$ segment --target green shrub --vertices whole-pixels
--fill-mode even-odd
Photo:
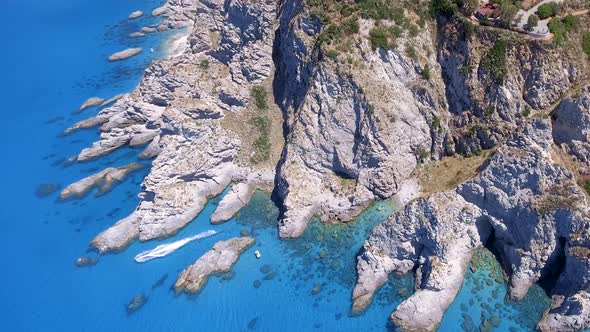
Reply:
[[[558,16],[557,15],[559,11],[559,5],[555,2],[552,2],[541,5],[538,8],[537,14],[541,20],[548,19],[546,18]]]
[[[435,115],[436,116],[433,116],[432,124],[432,128],[436,130],[437,130],[441,128],[441,121],[439,117]]]
[[[268,160],[271,154],[272,146],[270,137],[271,121],[268,115],[268,110],[267,91],[261,86],[257,86],[252,89],[251,97],[254,101],[256,115],[251,120],[251,122],[257,130],[258,136],[254,141],[253,145],[256,150],[256,152],[252,158],[252,162],[257,163]]]
[[[332,49],[327,51],[326,54],[327,57],[333,60],[336,60],[339,54],[339,52],[335,50]]]
[[[582,48],[585,54],[589,57],[590,57],[590,32],[584,32],[582,36]]]
[[[419,162],[420,163],[425,163],[430,157],[430,151],[428,151],[425,147],[421,146],[419,146],[416,151],[416,155]]]
[[[526,27],[528,31],[533,30],[533,28],[537,27],[539,21],[539,17],[538,16],[533,14],[534,15],[530,15],[527,20],[527,24]]]
[[[393,6],[393,1],[385,0],[361,0],[357,2],[360,9],[361,14],[363,18],[370,19],[378,20],[387,19],[393,19],[395,15],[399,15],[400,9]]]
[[[549,29],[550,31],[554,36],[554,40],[557,45],[563,45],[563,44],[566,40],[566,30],[564,25],[562,21],[558,19],[552,19],[548,24]]]
[[[494,0],[500,7],[500,14],[498,19],[501,26],[505,28],[509,28],[516,15],[518,11],[518,7],[514,4],[512,0]]]
[[[405,52],[407,56],[414,60],[417,60],[418,58],[417,52],[413,45],[408,45],[407,43],[406,47]]]
[[[207,59],[205,59],[200,62],[199,67],[204,70],[210,69],[209,68],[209,60]]]
[[[377,49],[380,48],[386,50],[389,48],[388,36],[385,30],[381,28],[372,28],[369,34],[370,36],[370,41],[373,49]]]
[[[508,46],[507,42],[503,40],[497,40],[493,47],[487,52],[481,63],[481,65],[494,79],[497,83],[502,84],[507,76],[506,54]]]
[[[261,86],[257,86],[252,89],[252,94],[251,94],[254,99],[256,108],[261,111],[269,109],[268,108],[267,97],[267,93],[265,89]]]
[[[454,15],[457,10],[457,5],[455,1],[449,0],[431,0],[429,4],[429,11],[432,16],[441,15],[448,17]]]
[[[357,16],[356,17],[345,20],[342,25],[342,30],[345,34],[349,35],[358,33],[360,29]]]
[[[431,76],[431,72],[430,65],[427,63],[422,71],[422,77],[426,80],[430,80]]]
[[[566,17],[562,19],[562,21],[564,25],[567,32],[572,32],[577,30],[578,24],[578,18],[572,15],[567,15]]]

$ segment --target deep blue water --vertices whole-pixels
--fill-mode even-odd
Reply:
[[[98,265],[88,268],[77,268],[73,263],[78,256],[96,254],[87,252],[89,242],[100,232],[131,212],[137,204],[141,181],[148,171],[147,166],[105,195],[97,197],[92,193],[82,200],[59,203],[56,193],[46,198],[36,198],[35,191],[41,183],[56,183],[64,186],[107,166],[120,166],[136,160],[138,150],[124,149],[92,162],[65,166],[64,159],[76,154],[98,137],[96,130],[85,130],[66,137],[58,135],[68,126],[97,112],[91,109],[75,114],[81,103],[91,96],[109,97],[132,90],[146,65],[155,57],[162,56],[162,46],[173,32],[131,40],[126,35],[158,20],[148,16],[134,21],[127,20],[128,13],[138,9],[148,13],[161,3],[157,0],[4,0],[0,15],[4,28],[0,30],[2,74],[0,82],[3,122],[0,138],[3,156],[0,165],[3,182],[0,210],[3,258],[0,279],[0,323],[3,331],[159,331],[163,330],[236,331],[371,331],[387,330],[387,318],[396,305],[412,292],[412,277],[394,277],[381,289],[367,312],[359,317],[349,317],[350,298],[355,276],[355,256],[370,230],[395,209],[387,203],[372,207],[353,226],[322,226],[314,223],[300,240],[278,241],[276,227],[277,211],[265,193],[257,193],[251,204],[234,219],[220,226],[211,226],[208,219],[220,198],[212,199],[197,219],[168,242],[211,229],[219,231],[217,236],[193,242],[167,257],[141,264],[132,261],[137,253],[155,247],[159,242],[135,243],[122,253],[99,257]],[[440,327],[441,331],[457,331],[502,318],[496,330],[531,330],[548,300],[537,288],[524,303],[504,303],[506,285],[488,276],[489,268],[470,272],[457,301],[451,306]],[[181,270],[193,262],[217,241],[238,235],[243,228],[253,233],[258,243],[246,252],[227,276],[211,278],[203,291],[196,297],[176,296],[170,289]],[[156,49],[123,62],[113,64],[106,61],[107,55],[131,46]],[[126,313],[125,305],[140,292],[148,298],[147,304],[131,316]],[[253,250],[262,251],[263,259],[255,260]],[[270,265],[271,273],[260,272],[262,265]]]

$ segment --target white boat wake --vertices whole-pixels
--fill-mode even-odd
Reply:
[[[156,258],[160,258],[166,256],[192,241],[209,237],[215,235],[217,232],[213,230],[209,230],[190,237],[188,237],[171,243],[160,245],[155,248],[154,249],[142,252],[135,256],[135,262],[142,263]]]

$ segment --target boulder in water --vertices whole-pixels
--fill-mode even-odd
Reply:
[[[104,101],[104,99],[99,97],[93,97],[89,98],[80,106],[79,111],[83,111],[84,109],[101,105]]]
[[[44,183],[46,184],[40,184],[37,189],[35,193],[37,197],[42,198],[44,198],[50,195],[59,190],[61,186],[58,184],[50,184]]]
[[[88,267],[96,265],[98,261],[98,259],[91,257],[84,256],[82,257],[77,258],[75,262],[76,266],[81,267]]]
[[[133,12],[129,15],[129,19],[135,19],[141,17],[143,14],[143,12],[138,10]]]
[[[139,293],[128,303],[126,307],[128,315],[132,314],[139,310],[147,302],[147,298],[141,293]]]
[[[112,62],[123,60],[129,58],[138,54],[142,52],[142,48],[130,48],[123,50],[124,51],[117,52],[108,57],[108,60]]]

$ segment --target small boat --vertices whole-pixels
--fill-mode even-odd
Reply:
[[[261,257],[261,253],[257,250],[256,249],[255,253],[254,253],[257,259]]]
[[[154,49],[152,48],[150,48],[150,53],[154,53]]]

